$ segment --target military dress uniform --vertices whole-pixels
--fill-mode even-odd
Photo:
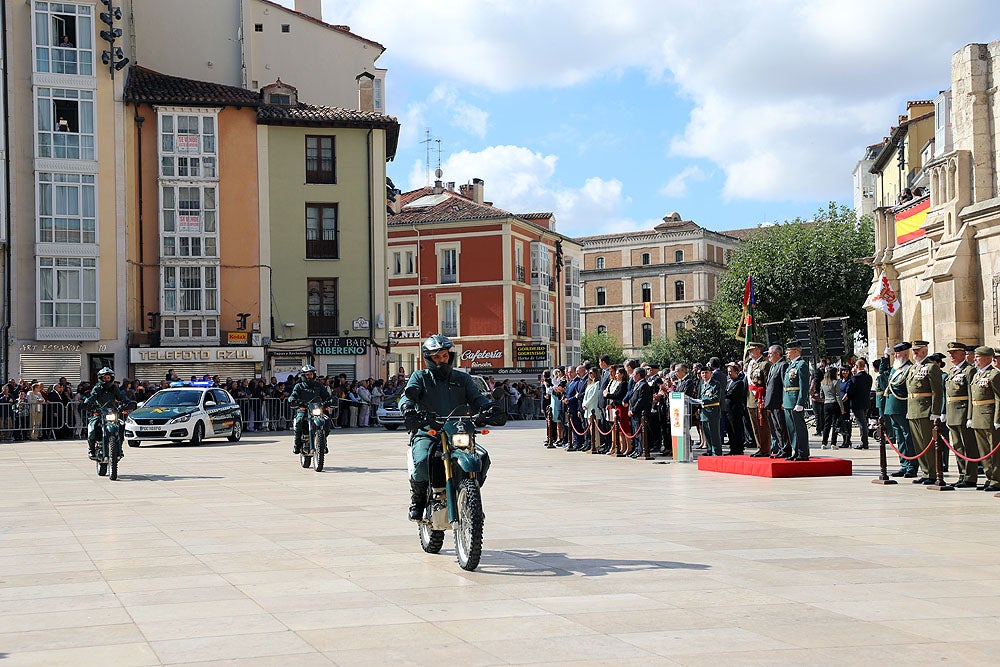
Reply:
[[[964,360],[952,368],[944,384],[945,398],[945,421],[950,433],[950,441],[957,453],[970,458],[978,458],[978,449],[973,431],[967,427],[967,422],[970,418],[969,411],[969,390],[976,368]],[[957,455],[959,477],[956,487],[967,488],[976,486],[978,479],[978,463],[970,463]],[[963,351],[965,346],[960,343],[953,342],[948,344],[948,351]]]
[[[721,402],[723,395],[723,390],[714,379],[702,382],[700,397],[702,402],[700,413],[700,417],[707,442],[707,455],[722,456],[721,418],[722,414]]]
[[[918,458],[922,477],[913,483],[932,483],[937,479],[939,463],[935,446],[927,447],[934,435],[932,419],[939,419],[942,402],[943,385],[942,372],[936,360],[928,355],[909,367],[909,371],[906,377],[907,405],[906,417],[910,427],[911,441],[916,451],[926,451]],[[911,344],[914,350],[926,349],[929,342],[915,339]]]
[[[974,432],[979,457],[987,456],[997,443],[998,437],[997,426],[1000,422],[1000,372],[991,363],[976,370],[969,387],[970,405],[969,409],[970,417],[968,424]],[[986,480],[983,489],[989,491],[1000,491],[1000,454],[995,454],[983,461]],[[975,352],[978,357],[994,357],[994,349],[984,346],[976,348]]]
[[[768,419],[764,413],[765,409],[764,399],[767,379],[771,365],[766,356],[762,356],[757,359],[749,358],[746,363],[745,372],[748,383],[747,408],[754,442],[758,450],[750,456],[764,457],[769,456],[771,449],[770,445],[771,437]],[[750,343],[751,347],[764,348],[761,343]]]
[[[909,424],[906,418],[907,408],[907,390],[906,381],[912,362],[908,358],[899,366],[893,365],[889,370],[883,404],[883,414],[888,427],[887,434],[902,455],[910,457],[915,455]],[[917,460],[907,460],[900,456],[900,469],[891,475],[895,477],[916,477],[918,468]],[[911,349],[910,343],[904,342],[893,347],[894,351],[899,352]]]
[[[810,400],[809,389],[810,380],[808,366],[801,356],[789,361],[783,377],[784,391],[782,406],[785,412],[785,418],[791,442],[792,454],[788,460],[809,460],[808,430],[805,423],[805,408]],[[801,349],[801,345],[794,341],[785,346],[789,349]],[[801,410],[795,410],[796,406],[801,406]]]

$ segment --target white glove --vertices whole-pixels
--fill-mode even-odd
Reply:
[[[891,350],[889,346],[886,346],[884,350],[884,356],[889,356],[891,352]]]
[[[995,430],[1000,430],[1000,424],[996,423],[993,424]]]
[[[804,409],[805,408],[801,405],[797,405],[794,407],[794,411],[797,412],[802,412]]]
[[[932,422],[941,420],[941,416],[932,414],[931,413],[930,418]]]
[[[972,428],[972,420],[967,420],[966,424],[966,428]]]

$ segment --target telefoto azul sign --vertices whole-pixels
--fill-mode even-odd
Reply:
[[[468,362],[472,368],[483,367],[490,367],[494,366],[493,360],[501,360],[502,364],[503,354],[501,349],[488,350],[480,349],[478,350],[464,350],[459,358],[463,362]]]
[[[359,337],[336,337],[334,338],[318,338],[314,340],[314,354],[319,355],[351,355],[358,356],[367,354],[368,348],[368,339]]]

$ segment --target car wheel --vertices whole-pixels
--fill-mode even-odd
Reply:
[[[393,431],[397,430],[400,426],[397,424],[384,424],[383,426],[388,430]]]
[[[200,446],[202,442],[204,436],[205,428],[203,423],[199,421],[195,426],[189,443],[193,446]]]

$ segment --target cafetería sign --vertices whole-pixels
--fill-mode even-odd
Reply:
[[[541,344],[536,344],[532,345],[514,345],[514,358],[515,362],[530,361],[546,361],[548,353],[548,346]]]
[[[336,337],[334,338],[318,338],[314,340],[314,354],[319,355],[351,355],[358,356],[367,354],[368,348],[368,339],[360,337]]]
[[[503,352],[501,349],[488,350],[484,349],[476,350],[464,350],[460,356],[461,362],[469,362],[472,368],[485,367],[491,367],[495,365],[491,360],[498,360],[502,364]]]

